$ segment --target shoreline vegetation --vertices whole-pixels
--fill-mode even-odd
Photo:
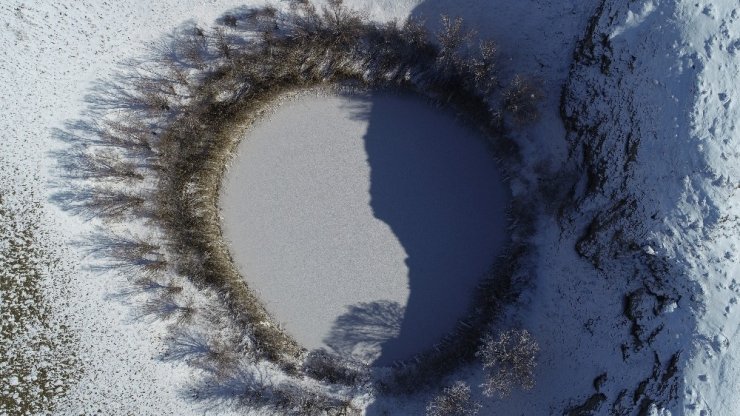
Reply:
[[[183,26],[141,62],[134,62],[112,82],[99,84],[90,98],[90,119],[71,123],[56,136],[71,144],[61,164],[71,184],[54,197],[63,208],[87,218],[99,217],[105,226],[92,238],[90,252],[129,277],[142,291],[153,294],[142,313],[173,323],[172,357],[182,357],[207,374],[194,399],[226,400],[219,395],[236,395],[240,404],[277,409],[292,414],[356,414],[352,395],[371,384],[385,394],[410,394],[434,385],[462,364],[473,362],[501,307],[514,301],[528,277],[528,259],[533,250],[528,241],[534,230],[534,213],[525,197],[514,196],[509,209],[511,242],[504,255],[478,287],[470,313],[443,341],[373,381],[366,366],[324,351],[307,352],[275,322],[237,270],[222,236],[218,202],[224,171],[246,129],[258,120],[277,98],[292,91],[344,85],[365,89],[398,90],[420,95],[461,118],[486,137],[506,177],[514,177],[521,162],[517,144],[508,138],[507,130],[537,119],[538,84],[519,76],[506,83],[497,77],[496,49],[494,42],[473,42],[461,19],[443,17],[440,33],[429,35],[421,22],[385,23],[367,22],[335,0],[319,11],[307,1],[294,0],[286,12],[271,7],[236,9],[222,16],[211,31],[192,25]],[[279,384],[259,385],[259,378],[243,369],[247,364],[263,361],[278,367],[288,378]],[[182,288],[188,285],[215,294],[222,309],[215,312],[191,303]],[[157,230],[150,237],[111,230],[135,219]],[[207,331],[202,322],[221,322],[228,319],[229,334],[196,335]]]

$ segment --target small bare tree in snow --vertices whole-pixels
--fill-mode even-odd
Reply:
[[[488,40],[479,42],[479,57],[472,57],[468,59],[467,64],[468,70],[471,74],[474,82],[474,87],[484,95],[489,94],[492,89],[496,86],[497,79],[496,74],[495,56],[497,51],[497,45],[492,41]]]
[[[495,338],[490,335],[483,339],[483,344],[476,355],[482,360],[484,369],[488,370],[485,382],[482,386],[485,394],[489,396],[496,394],[506,398],[516,385],[528,391],[535,386],[534,371],[536,364],[536,356],[539,351],[539,346],[527,330],[507,330]]]
[[[471,400],[471,394],[469,385],[462,381],[458,381],[451,386],[446,388],[427,405],[426,412],[427,416],[473,416],[479,413],[481,405],[477,402]]]
[[[515,121],[522,125],[536,121],[539,117],[538,103],[543,99],[543,94],[537,82],[525,78],[517,74],[511,82],[509,87],[504,93],[504,107],[506,111],[510,113]]]
[[[455,66],[461,63],[460,49],[469,41],[474,32],[466,32],[464,29],[463,20],[460,16],[453,19],[446,15],[441,15],[441,29],[437,35],[437,39],[439,43],[439,52],[437,61],[445,74],[449,75]]]

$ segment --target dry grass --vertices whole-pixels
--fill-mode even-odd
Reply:
[[[0,414],[10,416],[34,414],[53,414],[56,401],[67,393],[79,377],[81,361],[77,355],[78,340],[50,299],[47,285],[61,286],[69,277],[63,259],[58,257],[56,247],[49,244],[48,237],[40,227],[42,215],[37,201],[25,206],[14,206],[4,203],[3,198],[7,186],[3,183],[0,187]]]

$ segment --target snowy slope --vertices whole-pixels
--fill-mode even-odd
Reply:
[[[738,328],[738,314],[734,307],[737,291],[734,274],[737,263],[734,247],[737,214],[733,201],[737,183],[737,107],[732,103],[738,89],[731,79],[737,72],[738,3],[731,1],[705,2],[605,1],[578,51],[564,99],[563,111],[570,125],[570,139],[580,167],[587,171],[579,201],[578,214],[594,218],[579,240],[578,252],[604,271],[605,278],[621,281],[626,287],[625,314],[631,323],[633,337],[625,363],[642,348],[652,351],[667,375],[647,380],[641,406],[652,400],[678,414],[738,414],[738,401],[736,332]],[[667,374],[674,358],[676,371]]]

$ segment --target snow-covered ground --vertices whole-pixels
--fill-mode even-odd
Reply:
[[[739,8],[737,2],[670,2],[642,1],[626,5],[618,1],[606,1],[602,7],[573,70],[565,101],[565,113],[574,119],[572,140],[585,156],[582,165],[592,173],[593,185],[580,206],[584,214],[595,216],[597,223],[581,248],[583,253],[602,266],[608,279],[619,277],[632,292],[629,298],[635,343],[655,352],[664,367],[671,356],[677,358],[678,375],[670,393],[665,379],[647,382],[647,396],[679,414],[736,414],[740,408],[737,359],[738,314],[734,306],[737,294],[735,245],[737,169],[737,86],[732,77],[738,71]],[[655,391],[651,391],[655,384],[664,384]],[[618,213],[613,222],[607,218]]]
[[[376,1],[349,2],[378,20],[423,15],[433,27],[439,13],[466,16],[482,36],[498,40],[504,74],[520,72],[541,77],[545,94],[540,123],[515,134],[523,149],[525,168],[514,180],[512,192],[544,195],[536,240],[539,262],[531,286],[501,322],[501,326],[524,326],[539,342],[541,348],[535,388],[503,400],[484,399],[484,414],[590,414],[584,409],[595,402],[596,414],[661,414],[734,415],[740,407],[737,281],[735,192],[738,188],[737,75],[740,65],[740,8],[735,0],[676,1],[656,0]],[[120,61],[142,55],[145,47],[189,19],[205,24],[244,1],[89,1],[24,2],[9,0],[0,5],[0,82],[4,93],[0,103],[0,156],[3,206],[24,207],[39,199],[39,233],[71,272],[63,287],[47,284],[48,299],[78,338],[81,374],[65,397],[58,399],[58,414],[173,414],[226,413],[225,407],[203,408],[184,395],[182,386],[195,375],[185,364],[159,360],[166,329],[162,323],[133,321],[131,308],[111,295],[119,293],[124,280],[88,270],[83,253],[73,244],[90,226],[61,212],[48,200],[54,179],[52,150],[59,147],[53,129],[79,117],[94,81],[109,79]],[[383,399],[371,404],[367,414],[421,414],[425,402]],[[456,376],[478,384],[481,374],[474,369],[464,369]],[[1,398],[24,379],[0,380]],[[48,281],[65,281],[49,267],[43,277]],[[568,133],[561,120],[561,104],[568,121]],[[576,183],[574,194],[566,193]]]

